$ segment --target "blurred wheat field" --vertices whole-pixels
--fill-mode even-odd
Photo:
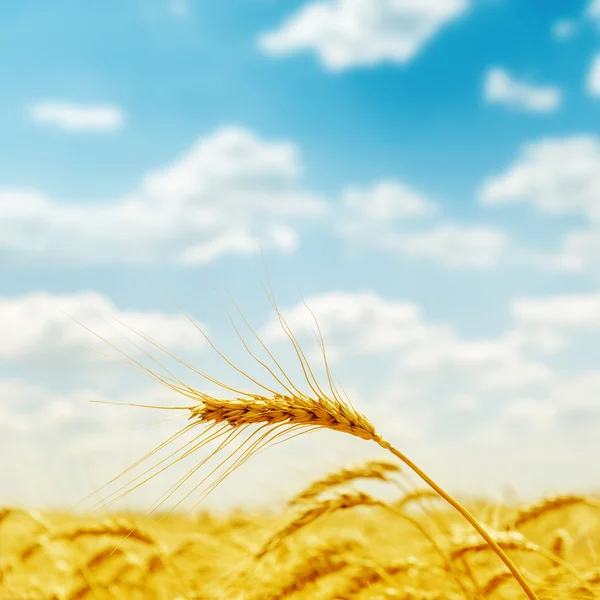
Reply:
[[[136,514],[86,515],[47,513],[5,509],[0,514],[0,596],[3,600],[96,598],[207,599],[245,598],[251,600],[284,598],[315,599],[371,598],[430,599],[522,598],[524,594],[495,555],[478,540],[456,514],[428,503],[428,498],[416,498],[411,506],[401,499],[384,505],[362,505],[327,513],[286,536],[272,551],[256,558],[261,548],[278,531],[304,511],[304,504],[289,507],[279,514],[252,514],[240,512],[220,517],[203,512],[194,518],[173,514],[153,518]],[[593,500],[568,495],[529,507],[512,507],[477,504],[470,508],[500,540],[531,583],[539,598],[589,599],[600,595],[600,567],[596,553],[600,532],[600,511]],[[342,495],[369,496],[363,493],[346,491]]]

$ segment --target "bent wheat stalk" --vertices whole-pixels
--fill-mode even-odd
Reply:
[[[396,456],[462,515],[484,539],[509,569],[530,599],[535,600],[536,596],[512,561],[498,544],[468,510],[436,483],[411,460],[378,435],[373,425],[362,415],[349,406],[326,397],[316,400],[303,396],[297,397],[276,396],[272,398],[254,396],[251,400],[225,401],[213,398],[203,399],[198,407],[190,407],[191,414],[197,421],[205,423],[217,423],[226,422],[234,429],[248,424],[267,423],[271,425],[288,424],[292,426],[316,426],[344,432],[376,443]]]
[[[203,486],[216,472],[222,471],[203,493],[200,501],[230,474],[263,448],[307,432],[324,429],[346,433],[365,440],[374,442],[400,460],[466,519],[505,564],[530,600],[539,600],[519,570],[500,546],[477,519],[460,503],[442,488],[405,455],[380,436],[369,419],[354,408],[349,399],[344,400],[337,389],[328,366],[322,334],[313,313],[330,391],[326,393],[319,384],[306,357],[271,295],[267,294],[275,311],[281,327],[291,343],[312,393],[308,396],[296,387],[232,300],[242,319],[274,364],[274,368],[255,355],[244,340],[230,315],[230,320],[245,349],[255,361],[269,373],[285,392],[278,391],[262,384],[227,359],[189,315],[173,300],[186,317],[227,364],[261,389],[261,393],[250,393],[231,387],[175,356],[160,344],[128,326],[124,326],[208,381],[235,394],[233,399],[216,398],[188,385],[146,353],[166,374],[156,373],[80,323],[85,328],[132,363],[123,363],[194,402],[190,405],[175,407],[136,405],[152,408],[167,408],[187,412],[190,424],[103,487],[110,484],[192,429],[205,426],[202,433],[110,495],[109,505],[179,461],[195,453],[206,444],[214,442],[219,444],[209,456],[203,459],[161,497],[154,510],[192,478],[209,459],[233,447],[228,455],[183,498]],[[249,431],[250,435],[246,438],[242,435]]]

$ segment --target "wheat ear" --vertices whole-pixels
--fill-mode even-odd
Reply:
[[[135,540],[147,544],[155,544],[156,542],[151,534],[143,531],[138,527],[131,524],[128,520],[117,518],[103,520],[102,522],[76,526],[72,530],[54,533],[53,538],[59,538],[72,541],[83,536],[89,536],[102,537],[108,535],[122,537]]]
[[[594,502],[588,498],[579,495],[567,494],[543,499],[539,502],[524,507],[520,509],[512,520],[504,525],[505,529],[517,528],[538,518],[547,513],[569,507],[580,505],[596,508],[600,508],[600,504]]]
[[[509,572],[503,570],[491,576],[481,589],[481,591],[484,597],[488,597],[496,590],[505,582],[513,579],[512,574]]]
[[[192,454],[209,441],[223,440],[209,458],[221,452],[237,440],[240,433],[253,426],[257,426],[248,439],[243,441],[211,473],[222,467],[226,469],[208,488],[204,494],[210,493],[221,481],[261,449],[284,437],[324,428],[349,434],[377,444],[397,457],[465,518],[506,565],[530,600],[539,600],[514,563],[478,520],[460,503],[442,488],[405,455],[380,436],[371,422],[354,408],[349,400],[345,402],[334,383],[327,361],[323,338],[317,321],[312,312],[325,365],[330,393],[324,392],[317,381],[305,355],[280,311],[272,295],[265,289],[282,328],[292,345],[312,394],[307,396],[296,387],[242,314],[244,321],[276,366],[275,370],[260,359],[250,350],[230,316],[234,329],[250,356],[270,374],[286,392],[280,393],[260,383],[235,365],[221,352],[183,309],[175,303],[211,346],[232,368],[262,389],[261,393],[247,393],[228,386],[182,360],[177,360],[204,378],[237,395],[233,400],[216,398],[192,388],[158,363],[166,372],[165,376],[155,372],[129,356],[104,339],[104,342],[134,363],[127,365],[193,401],[194,405],[173,408],[177,410],[187,410],[192,427],[205,425],[207,437],[193,440],[193,445],[181,454],[174,453],[167,459],[174,459],[163,467],[167,458],[157,464],[160,473],[176,462]],[[162,497],[161,503],[195,474],[199,468],[207,462],[208,458],[203,460]],[[153,340],[127,327],[175,359],[173,354]],[[136,487],[153,477],[156,473],[137,483]],[[154,453],[150,453],[135,465],[140,464]],[[101,337],[85,326],[78,323],[97,337]],[[194,489],[206,482],[205,477]],[[133,480],[139,480],[146,472]],[[182,431],[189,431],[189,426]]]
[[[363,590],[383,581],[390,580],[393,576],[408,572],[412,570],[417,571],[427,571],[431,573],[443,575],[443,571],[428,564],[424,563],[413,557],[409,557],[401,560],[396,560],[383,565],[376,564],[374,561],[355,567],[350,573],[348,578],[343,584],[343,590],[342,595],[353,597],[357,595]]]
[[[331,489],[359,479],[373,479],[381,481],[388,481],[391,474],[400,472],[400,468],[397,464],[388,461],[376,460],[372,460],[365,463],[347,468],[343,468],[324,477],[312,483],[289,502],[290,505],[294,505],[304,502],[312,500],[323,493]]]
[[[301,512],[284,527],[276,532],[262,547],[256,554],[256,558],[260,558],[277,547],[284,539],[323,516],[323,515],[360,506],[371,506],[380,505],[380,502],[361,492],[354,492],[352,493],[343,493],[331,498],[321,500],[315,503]]]
[[[535,553],[545,558],[549,561],[563,568],[574,576],[587,591],[591,594],[593,598],[598,597],[596,593],[588,584],[585,578],[573,565],[551,552],[527,539],[522,533],[515,531],[498,531],[493,533],[494,537],[499,545],[506,550],[512,550]],[[467,536],[461,540],[456,542],[454,548],[450,553],[451,560],[455,560],[461,558],[470,553],[477,553],[488,549],[488,545],[482,543],[476,538],[471,536]]]

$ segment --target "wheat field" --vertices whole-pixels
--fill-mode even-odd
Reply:
[[[451,512],[434,505],[425,493],[380,505],[363,492],[352,491],[353,485],[346,484],[343,492],[325,488],[319,496],[295,501],[281,514],[236,513],[221,517],[202,513],[192,518],[179,515],[149,517],[135,514],[105,515],[44,514],[7,508],[0,513],[0,596],[3,600],[104,598],[199,599],[324,599],[367,598],[432,599],[523,598],[523,591],[490,550]],[[594,548],[600,535],[600,511],[591,499],[568,495],[523,508],[478,504],[471,507],[519,566],[539,598],[586,599],[600,595],[600,570]],[[301,519],[319,506],[326,509],[317,516]],[[265,545],[276,537],[278,542],[262,555]]]
[[[129,469],[110,482],[102,506],[106,508],[172,465],[193,455],[197,463],[164,497],[172,498],[189,479],[200,499],[211,491],[257,453],[275,443],[316,430],[330,430],[330,435],[350,435],[375,444],[389,456],[349,466],[323,477],[289,498],[285,508],[260,512],[238,511],[223,516],[200,511],[185,515],[173,510],[143,514],[100,511],[85,513],[40,512],[12,507],[0,508],[0,600],[54,599],[61,600],[120,598],[264,600],[282,598],[328,599],[367,598],[474,600],[481,598],[592,599],[600,595],[600,563],[596,552],[600,535],[600,499],[578,495],[557,496],[527,505],[507,505],[483,501],[457,501],[400,451],[380,436],[374,424],[345,398],[335,383],[328,366],[324,343],[319,336],[328,385],[320,384],[297,341],[270,296],[283,329],[293,348],[306,378],[303,391],[293,382],[251,328],[267,358],[261,359],[244,344],[251,357],[264,368],[276,385],[266,385],[247,375],[252,391],[233,388],[183,361],[183,365],[229,393],[229,397],[212,396],[192,387],[164,366],[151,368],[108,343],[122,362],[186,399],[187,405],[162,408],[186,412],[189,423],[173,438],[158,441],[157,449],[139,460],[145,471],[133,477]],[[174,448],[165,458],[155,461],[159,450]],[[158,343],[140,334],[145,341],[173,356]],[[192,442],[183,443],[181,435],[192,432]],[[385,499],[370,488],[387,489]]]

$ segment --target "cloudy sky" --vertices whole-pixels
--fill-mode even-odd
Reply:
[[[91,404],[90,399],[179,405],[182,399],[97,353],[113,351],[64,315],[63,311],[150,366],[170,360],[117,322],[142,332],[214,376],[254,389],[223,363],[160,286],[164,287],[235,363],[269,381],[236,338],[220,297],[230,293],[276,357],[297,377],[300,372],[259,280],[267,266],[278,304],[320,374],[325,375],[303,299],[318,317],[336,379],[383,434],[451,490],[475,493],[533,495],[596,489],[600,440],[600,1],[535,0],[138,0],[83,3],[73,0],[18,0],[0,4],[0,348],[0,504],[72,505],[187,423],[150,410]],[[304,480],[338,465],[382,453],[368,443],[325,432],[280,445],[247,463],[207,501],[222,505],[282,499]],[[149,505],[168,488],[168,481],[154,481],[127,499],[126,507]],[[208,392],[215,388],[181,367],[180,375]],[[172,468],[174,482],[189,467]]]

